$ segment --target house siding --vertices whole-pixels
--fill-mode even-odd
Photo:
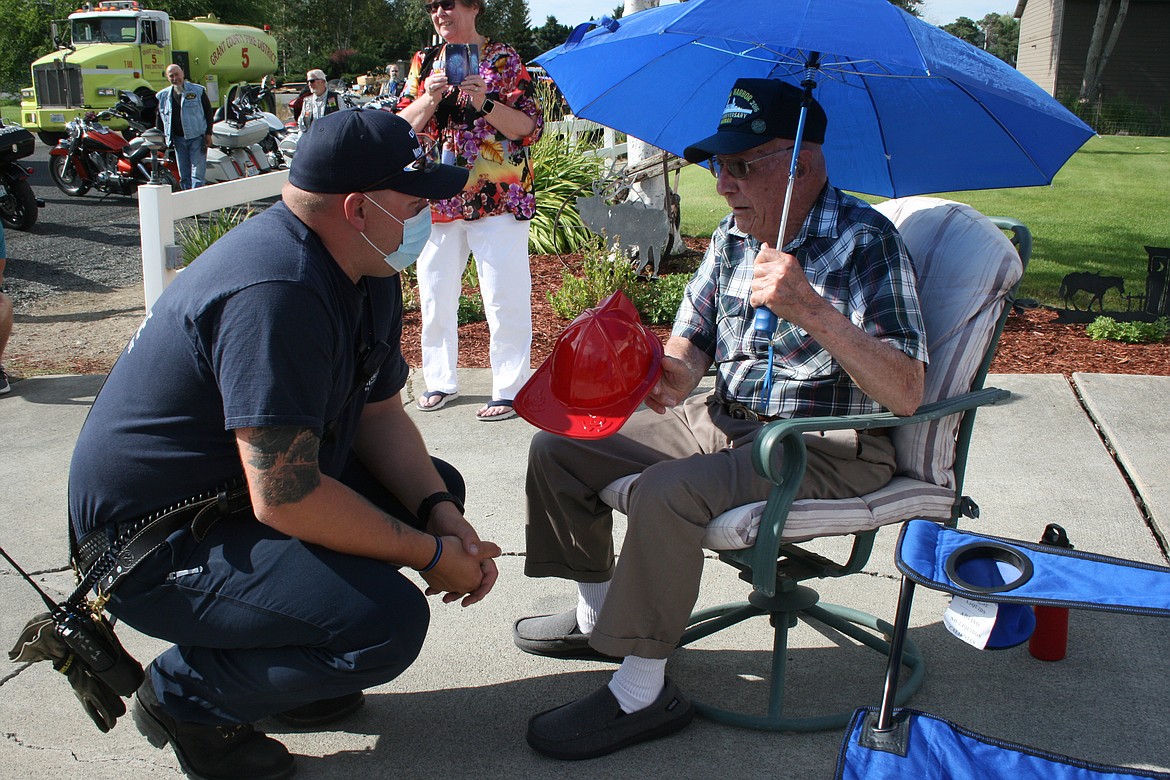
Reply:
[[[1028,0],[1021,16],[1021,33],[1018,59],[1019,69],[1056,97],[1079,92],[1083,78],[1084,67],[1098,6],[1097,0]],[[1102,81],[1102,97],[1104,101],[1128,98],[1153,111],[1170,110],[1170,57],[1166,54],[1167,37],[1170,32],[1170,0],[1132,0],[1116,46],[1108,61]],[[1110,13],[1115,17],[1117,3]]]
[[[1017,69],[1035,82],[1050,94],[1055,94],[1059,59],[1060,22],[1063,10],[1063,0],[1044,2],[1034,0],[1026,5],[1020,20],[1020,35],[1017,59]]]

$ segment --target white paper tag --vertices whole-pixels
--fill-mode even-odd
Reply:
[[[993,602],[979,602],[960,597],[954,597],[943,616],[943,624],[954,636],[979,649],[985,648],[995,623],[999,605]]]

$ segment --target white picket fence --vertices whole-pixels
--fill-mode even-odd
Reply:
[[[281,170],[192,190],[173,193],[167,185],[143,185],[138,190],[143,278],[145,305],[148,314],[156,300],[181,270],[181,251],[175,240],[175,223],[180,219],[279,195],[288,178],[288,170]],[[603,130],[603,147],[586,152],[605,158],[611,170],[626,154],[626,143],[615,144],[615,131],[588,120],[572,118],[546,124],[545,133],[569,134],[574,139],[585,133]]]
[[[149,313],[155,301],[179,273],[181,251],[175,241],[175,223],[180,219],[279,195],[290,174],[287,169],[180,192],[172,192],[168,185],[143,185],[138,190],[138,196],[145,309]]]
[[[601,130],[603,139],[602,146],[595,150],[588,150],[584,153],[606,158],[608,167],[612,169],[627,153],[627,147],[625,143],[615,144],[616,134],[613,129],[588,120],[570,117],[565,120],[545,123],[544,133],[569,135],[574,142],[583,134]]]

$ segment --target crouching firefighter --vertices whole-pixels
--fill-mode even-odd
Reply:
[[[136,726],[157,747],[169,742],[188,776],[210,778],[283,778],[295,769],[285,745],[255,729],[254,722],[270,716],[308,729],[338,720],[363,705],[363,690],[394,679],[417,659],[430,621],[428,601],[402,567],[419,571],[428,594],[468,606],[484,598],[496,583],[498,546],[480,539],[463,514],[464,482],[455,467],[431,457],[401,398],[409,370],[400,350],[402,299],[399,272],[411,264],[429,237],[429,201],[451,197],[465,186],[467,171],[438,163],[403,119],[383,111],[341,111],[316,120],[303,138],[281,202],[247,220],[220,239],[166,289],[112,370],[79,435],[70,470],[69,507],[82,572],[113,558],[113,574],[94,582],[107,610],[125,625],[173,644],[147,666],[132,709]]]

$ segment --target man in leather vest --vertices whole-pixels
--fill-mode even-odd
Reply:
[[[306,132],[314,120],[340,110],[340,103],[338,93],[328,88],[325,73],[319,69],[314,69],[307,73],[308,94],[303,94],[301,108],[298,118],[298,126],[302,133]]]
[[[186,190],[201,186],[205,183],[207,150],[212,141],[213,112],[205,90],[202,86],[186,81],[183,69],[178,64],[170,64],[165,73],[172,86],[165,88],[157,93],[158,105],[156,127],[162,130],[170,145],[175,149],[182,189]]]

